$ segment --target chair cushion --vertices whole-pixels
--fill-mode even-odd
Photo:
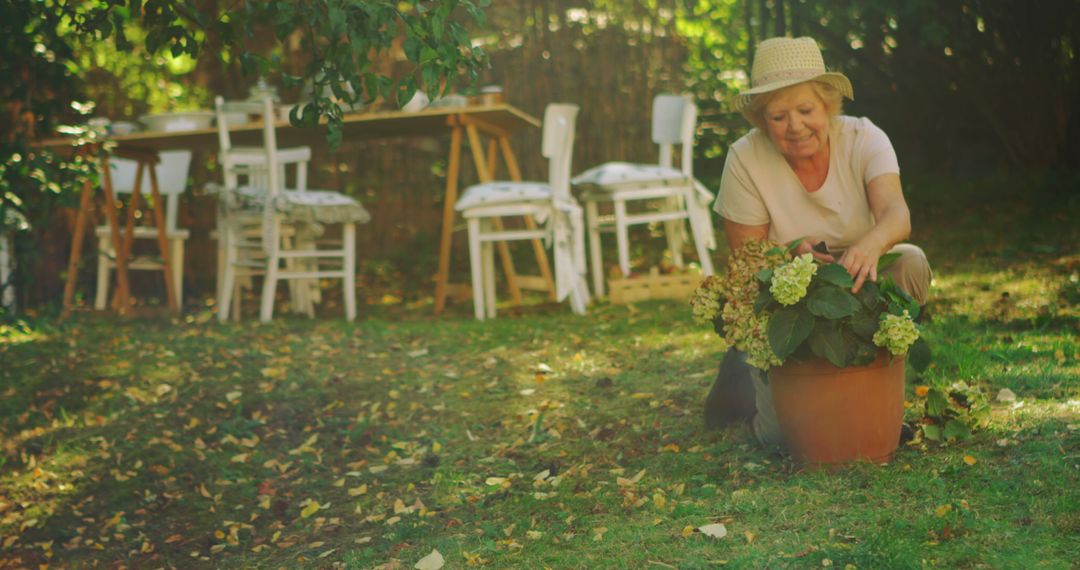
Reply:
[[[285,214],[290,221],[314,223],[368,223],[371,219],[371,215],[362,205],[353,198],[335,191],[317,190],[298,191],[294,190],[286,190],[277,196],[274,206],[276,211]],[[246,186],[227,193],[228,209],[232,211],[257,211],[262,209],[266,195],[264,189]]]
[[[673,186],[686,183],[687,178],[681,171],[673,168],[656,165],[638,164],[619,162],[609,162],[590,169],[574,177],[570,182],[576,186],[587,186],[593,189],[606,189],[626,187],[663,186]]]
[[[481,206],[487,206],[519,202],[550,200],[551,196],[551,189],[547,183],[533,182],[498,181],[469,186],[455,205],[455,210],[462,211]]]

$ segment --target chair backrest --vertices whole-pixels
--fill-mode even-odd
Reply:
[[[159,155],[160,161],[156,167],[159,191],[165,198],[166,229],[171,232],[177,230],[177,213],[179,201],[179,195],[185,191],[193,152],[185,150],[177,151],[162,151]],[[109,163],[113,191],[117,193],[133,193],[138,163],[133,160],[121,158],[110,158]],[[144,169],[140,193],[145,197],[151,194],[149,171]]]
[[[689,97],[682,95],[663,94],[655,96],[653,103],[652,134],[653,141],[660,146],[659,165],[667,167],[672,167],[674,145],[681,145],[681,171],[688,176],[693,176],[692,160],[697,114],[697,107]]]
[[[225,188],[236,188],[239,184],[239,176],[243,168],[250,178],[257,179],[260,187],[264,186],[270,195],[276,195],[282,189],[283,177],[282,168],[278,167],[274,109],[272,100],[268,97],[258,101],[227,101],[218,95],[215,99],[215,111],[219,142],[219,160],[223,166]],[[245,164],[230,153],[233,148],[229,130],[230,117],[259,115],[258,122],[262,123],[263,139],[261,147],[265,156],[265,163],[260,159],[260,165]]]
[[[549,160],[549,183],[555,199],[565,199],[570,197],[570,177],[576,117],[580,108],[575,104],[551,103],[546,107],[544,116],[542,140],[542,155]]]

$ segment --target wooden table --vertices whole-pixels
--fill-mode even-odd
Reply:
[[[116,209],[116,198],[112,184],[108,153],[102,155],[100,163],[106,213],[111,231],[117,277],[117,289],[112,301],[113,308],[120,314],[126,314],[130,306],[130,291],[127,264],[134,240],[134,221],[141,193],[141,186],[144,171],[148,169],[151,194],[154,200],[154,219],[157,230],[158,245],[163,259],[163,266],[169,310],[176,315],[180,310],[172,274],[171,255],[165,228],[164,201],[159,190],[156,171],[159,158],[157,153],[131,149],[118,149],[112,153],[119,157],[137,161],[136,176],[123,236],[121,237]],[[73,236],[63,300],[62,318],[66,318],[72,310],[79,262],[81,257],[86,224],[92,210],[94,187],[91,179],[87,178],[83,183]],[[76,152],[88,154],[100,152],[100,145],[96,143],[79,147]],[[63,145],[55,141],[47,141],[45,146],[55,147]]]
[[[539,120],[508,104],[482,106],[428,108],[417,112],[391,111],[351,113],[343,117],[343,140],[355,140],[450,135],[450,145],[435,291],[435,313],[442,313],[450,289],[449,272],[459,186],[463,137],[467,137],[473,162],[481,183],[495,180],[500,154],[510,180],[521,181],[521,173],[508,136],[514,131],[542,126]],[[142,153],[174,149],[196,149],[217,148],[217,129],[211,128],[177,132],[144,132],[114,137],[118,153]],[[499,253],[514,303],[521,303],[521,287],[547,290],[553,299],[555,294],[554,284],[543,243],[534,239],[533,247],[541,273],[538,279],[516,275],[506,243],[499,243]],[[301,145],[326,146],[326,137],[324,129],[305,129],[294,127],[287,121],[279,121],[276,126],[279,146]],[[253,123],[230,128],[230,137],[235,145],[261,145],[261,125]],[[117,260],[118,286],[127,291],[126,267],[121,276],[121,262]],[[65,289],[65,308],[69,302],[68,288],[74,289],[73,272],[69,270],[68,285]],[[106,207],[111,210],[111,186],[106,192]],[[526,226],[535,227],[532,219],[525,219]],[[114,224],[114,242],[120,243]],[[156,178],[152,177],[152,189],[156,192]],[[77,222],[76,236],[81,233]]]

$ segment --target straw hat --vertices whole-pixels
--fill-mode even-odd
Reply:
[[[739,111],[748,106],[753,96],[812,80],[819,81],[833,85],[840,93],[848,98],[853,100],[853,90],[850,80],[841,73],[826,71],[822,54],[815,40],[809,37],[792,38],[778,37],[765,40],[758,44],[751,71],[751,89],[739,93],[733,100],[734,111]]]

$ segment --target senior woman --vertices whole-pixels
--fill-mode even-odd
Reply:
[[[854,98],[851,83],[843,74],[826,71],[820,50],[812,38],[771,38],[758,45],[751,72],[752,88],[738,95],[734,105],[755,128],[730,147],[714,209],[722,216],[729,245],[734,252],[748,239],[768,239],[785,244],[801,238],[795,254],[810,253],[822,262],[838,262],[854,276],[854,293],[867,281],[876,281],[878,259],[888,251],[902,254],[886,273],[921,305],[927,300],[932,275],[924,253],[917,246],[899,243],[910,234],[910,214],[902,193],[897,156],[886,134],[868,119],[841,115],[843,97]],[[706,404],[706,425],[719,425],[740,417],[752,417],[752,427],[759,440],[767,444],[783,443],[770,392],[758,373],[752,374],[742,354],[729,350]]]

